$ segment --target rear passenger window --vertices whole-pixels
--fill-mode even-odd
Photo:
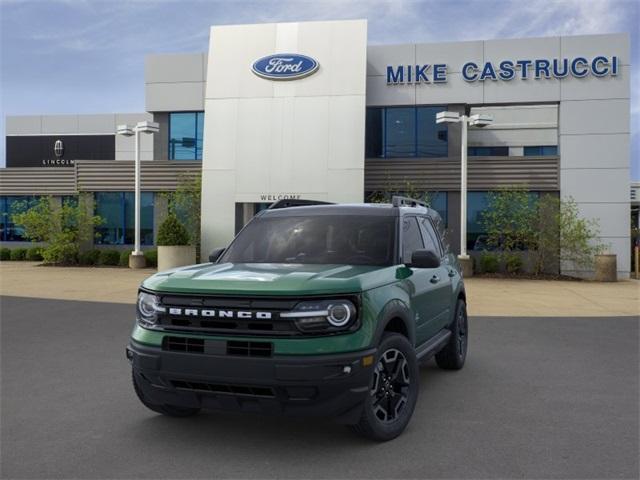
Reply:
[[[420,228],[422,232],[425,245],[425,248],[434,252],[439,256],[442,257],[443,253],[436,233],[434,230],[430,220],[422,216],[419,220]]]
[[[413,252],[424,247],[418,225],[415,217],[406,217],[403,219],[402,249],[402,259],[403,263],[410,263]]]

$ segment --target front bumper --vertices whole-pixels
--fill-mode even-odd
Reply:
[[[360,416],[361,406],[369,391],[369,384],[375,362],[371,361],[364,365],[363,357],[375,356],[376,348],[356,352],[326,355],[276,355],[267,358],[166,351],[156,347],[145,346],[131,340],[127,348],[127,356],[131,362],[136,380],[143,394],[151,403],[185,407],[269,413],[274,414],[332,417],[343,423],[355,423]]]

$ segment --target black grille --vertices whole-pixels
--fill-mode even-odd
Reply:
[[[295,322],[290,318],[280,318],[280,314],[292,311],[299,302],[311,300],[317,297],[259,297],[200,295],[161,294],[160,302],[167,312],[158,314],[158,327],[168,332],[218,335],[279,337],[321,335],[325,332],[304,332],[297,328]],[[222,310],[233,313],[228,317],[206,317],[199,314],[202,310]],[[359,298],[353,294],[338,296],[351,300],[359,309]],[[235,318],[238,312],[251,312],[256,314],[249,318]],[[269,313],[271,318],[255,318],[258,312],[264,312]],[[198,314],[185,315],[186,310],[195,310]],[[172,308],[181,310],[180,314],[170,314]]]
[[[171,383],[173,387],[177,389],[207,392],[223,394],[260,397],[273,398],[275,397],[275,392],[271,387],[244,385],[224,384],[214,384],[197,382],[182,380],[172,380]]]
[[[227,341],[227,355],[261,357],[271,357],[273,349],[273,344],[269,342],[236,341]]]
[[[205,349],[205,342],[203,339],[199,339],[183,337],[179,337],[165,336],[163,340],[163,350],[186,352],[193,353],[204,353]]]

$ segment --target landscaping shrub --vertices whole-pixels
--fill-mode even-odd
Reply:
[[[20,261],[25,260],[26,256],[27,250],[26,248],[16,248],[12,250],[11,251],[10,256],[10,260],[15,261]]]
[[[88,251],[82,252],[79,256],[79,263],[82,265],[98,265],[98,260],[100,256],[100,250],[94,249]]]
[[[189,233],[182,223],[180,222],[175,214],[169,214],[159,227],[158,232],[158,245],[163,246],[178,246],[189,245]]]
[[[11,253],[10,249],[5,247],[6,248],[0,248],[0,261],[3,261],[10,260]]]
[[[480,268],[481,272],[486,273],[496,273],[499,269],[500,258],[499,258],[498,254],[484,252],[480,257],[479,264],[480,262]]]
[[[31,261],[41,261],[43,258],[41,252],[41,247],[32,247],[27,250],[26,256],[26,260]]]
[[[120,259],[120,252],[117,250],[101,250],[99,256],[98,260],[98,264],[101,265],[118,266]]]
[[[129,263],[129,261],[130,251],[126,250],[127,251],[122,251],[120,254],[119,262],[119,266],[124,267],[128,267]]]
[[[15,204],[13,209],[12,220],[15,224],[23,227],[25,236],[32,241],[46,243],[41,248],[41,252],[44,262],[50,264],[73,264],[78,262],[79,248],[81,243],[91,238],[94,227],[101,224],[102,220],[99,216],[91,215],[87,210],[86,199],[82,197],[76,202],[72,201],[63,202],[61,206],[53,206],[51,197],[41,197],[35,204],[29,205],[27,201]]]
[[[506,254],[505,257],[505,266],[508,273],[513,274],[518,273],[522,271],[523,264],[523,260],[519,255],[515,254]]]
[[[148,250],[143,252],[148,267],[157,267],[157,250]]]

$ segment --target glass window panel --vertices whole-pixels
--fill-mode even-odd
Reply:
[[[557,146],[527,146],[523,148],[525,156],[556,156],[558,152]]]
[[[436,113],[446,110],[445,107],[434,107],[417,107],[417,157],[448,157],[448,132],[446,123],[440,124],[436,124]]]
[[[204,123],[204,116],[203,112],[175,112],[169,114],[169,159],[174,160],[194,160],[202,158],[202,139]]]
[[[111,245],[124,244],[124,229],[125,215],[122,192],[97,192],[95,195],[95,214],[101,217],[103,221],[95,230],[98,235],[94,242],[100,244]]]
[[[448,212],[448,197],[446,192],[431,192],[427,193],[428,203],[430,207],[438,212],[446,229],[447,224]]]
[[[402,241],[402,255],[403,263],[410,263],[412,255],[415,250],[424,248],[422,238],[418,226],[417,221],[415,217],[404,217],[402,226],[403,230]]]
[[[9,220],[8,217],[8,213],[6,209],[6,205],[7,201],[6,197],[0,197],[0,241],[6,241],[5,235],[6,233],[6,226]]]
[[[541,147],[537,146],[525,146],[523,149],[524,156],[537,156],[541,155]]]
[[[197,112],[196,123],[196,159],[201,160],[202,158],[203,147],[204,125],[204,112]]]
[[[5,241],[30,241],[24,234],[24,228],[14,223],[11,217],[15,214],[24,212],[33,206],[38,202],[38,198],[33,196],[6,196],[0,198],[0,207],[1,225],[0,240]]]
[[[486,248],[486,233],[482,224],[482,213],[488,209],[488,196],[487,192],[467,192],[467,250],[482,250]]]
[[[152,192],[141,192],[140,219],[140,239],[142,245],[153,245],[153,225],[154,203],[153,205],[154,195]],[[135,196],[134,192],[124,192],[124,200],[125,222],[124,228],[125,234],[124,240],[126,244],[134,244],[135,240]]]
[[[384,124],[384,108],[368,108],[366,112],[366,122],[365,135],[366,139],[365,148],[365,154],[367,158],[379,158],[384,156],[383,152]]]
[[[509,156],[509,147],[507,146],[483,147],[474,147],[468,147],[468,156]]]
[[[431,223],[427,218],[421,217],[419,220],[420,228],[422,233],[424,244],[424,248],[432,251],[438,255],[442,257],[442,251],[434,229]]]
[[[416,118],[415,112],[415,108],[411,107],[407,108],[386,108],[385,131],[385,157],[415,157],[416,153],[416,126],[415,122]]]

